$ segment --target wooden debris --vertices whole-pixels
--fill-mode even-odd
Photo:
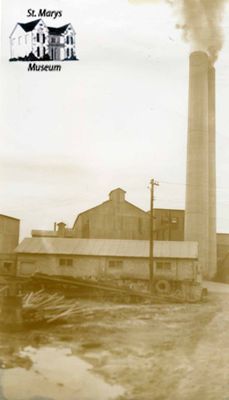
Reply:
[[[41,290],[37,292],[31,292],[25,295],[22,300],[23,312],[23,317],[25,322],[28,323],[45,322],[50,323],[59,320],[65,320],[73,315],[79,314],[77,315],[87,314],[87,308],[85,311],[85,307],[80,306],[79,303],[74,300],[67,300],[64,296],[57,293],[51,294],[43,291],[45,290]]]

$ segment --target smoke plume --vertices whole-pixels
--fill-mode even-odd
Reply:
[[[223,18],[224,6],[227,0],[161,0],[165,1],[173,7],[177,20],[176,28],[183,30],[183,38],[190,43],[192,50],[199,50],[207,52],[213,63],[217,58],[220,51],[223,45],[223,41],[224,37],[221,23]],[[138,4],[146,2],[149,4],[150,0],[129,0],[133,3]],[[157,0],[151,0],[151,3],[155,3]]]

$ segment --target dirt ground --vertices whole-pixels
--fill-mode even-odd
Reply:
[[[184,304],[154,305],[146,304],[122,305],[117,303],[84,301],[85,307],[92,311],[90,315],[73,320],[64,325],[11,334],[1,334],[0,339],[1,387],[0,400],[60,400],[107,400],[111,399],[122,400],[229,400],[229,378],[228,374],[229,358],[229,297],[228,286],[225,290],[213,290],[209,295],[207,301],[201,304]],[[35,374],[46,381],[47,391],[35,378]],[[62,362],[63,356],[68,362],[68,367],[64,368]],[[55,362],[58,351],[65,351],[59,359]],[[29,398],[22,393],[27,392],[30,387]],[[69,359],[74,360],[75,364],[69,364]],[[30,374],[34,367],[34,376]],[[54,379],[58,375],[58,381]],[[81,386],[79,381],[84,382]]]

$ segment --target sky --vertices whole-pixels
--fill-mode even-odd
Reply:
[[[119,186],[127,192],[126,200],[147,211],[150,203],[149,184],[151,177],[159,182],[155,195],[155,208],[185,208],[186,154],[187,130],[189,44],[183,41],[180,30],[176,29],[177,18],[169,4],[163,1],[149,2],[137,5],[125,0],[49,0],[47,9],[47,1],[29,0],[2,0],[1,47],[1,109],[0,113],[1,127],[0,168],[0,213],[21,218],[21,238],[29,236],[32,229],[52,229],[54,222],[64,221],[70,228],[79,213],[108,199],[108,193]],[[13,63],[8,61],[10,53],[9,36],[17,22],[28,22],[33,19],[26,16],[29,8],[39,9],[62,10],[62,18],[42,18],[49,26],[59,26],[71,22],[76,32],[78,62],[61,63],[62,72],[27,72],[27,63]],[[224,34],[224,44],[216,64],[217,127],[217,232],[229,232],[229,183],[228,179],[229,117],[229,5],[226,5],[222,23]]]

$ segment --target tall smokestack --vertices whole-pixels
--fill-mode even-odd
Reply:
[[[208,112],[209,104],[208,100],[209,82],[209,58],[205,52],[194,52],[190,55],[189,76],[189,108],[188,131],[187,161],[186,184],[186,201],[185,224],[185,240],[198,241],[199,247],[199,260],[204,275],[208,276],[209,239],[209,174],[208,170],[209,160],[209,151]]]
[[[208,80],[208,102],[209,106],[208,111],[208,118],[209,148],[209,213],[209,260],[208,275],[211,279],[216,274],[217,268],[216,241],[216,158],[215,119],[215,68],[211,65],[209,65]]]

